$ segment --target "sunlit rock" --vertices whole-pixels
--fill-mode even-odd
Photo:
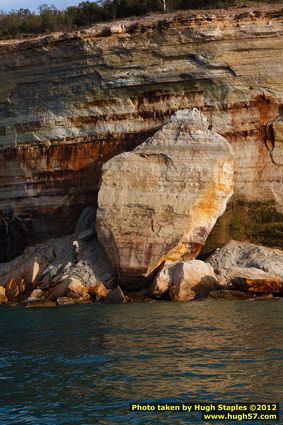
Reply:
[[[208,120],[195,109],[175,113],[169,122],[151,138],[132,152],[119,155],[106,163],[103,168],[102,182],[98,199],[97,226],[98,237],[117,271],[120,281],[130,281],[136,278],[140,278],[145,274],[149,275],[165,261],[178,261],[195,258],[199,253],[218,218],[222,215],[233,192],[235,163],[231,146],[223,137],[209,129]]]
[[[6,289],[2,286],[0,286],[0,304],[5,304],[8,300],[7,296],[6,295]]]
[[[271,293],[277,293],[281,291],[282,287],[282,279],[275,275],[253,267],[249,268],[244,268],[236,267],[228,270],[227,273],[229,277],[227,283],[237,290],[246,291],[254,293],[262,293],[266,294]]]
[[[196,107],[207,116],[213,129],[223,136],[232,144],[238,164],[235,183],[235,201],[211,238],[211,251],[231,238],[246,238],[263,243],[283,246],[282,227],[282,209],[283,188],[282,135],[278,119],[283,103],[282,55],[283,48],[282,5],[259,8],[201,11],[184,11],[180,14],[157,15],[96,25],[83,31],[59,33],[15,40],[0,40],[0,208],[4,218],[0,225],[0,261],[6,261],[20,254],[28,243],[38,243],[48,236],[53,238],[71,233],[81,209],[88,204],[96,205],[101,167],[105,161],[122,152],[131,150],[142,143],[178,110]],[[8,219],[4,212],[10,206],[15,216]],[[258,216],[264,216],[265,220],[257,220],[257,230],[253,224]]]
[[[210,292],[219,289],[219,285],[213,270],[210,265],[198,260],[192,260],[190,261],[186,261],[174,263],[172,262],[166,262],[162,269],[158,273],[153,283],[151,290],[152,295],[160,297],[168,292],[169,298],[175,301],[181,301],[192,300],[198,298],[206,298]]]

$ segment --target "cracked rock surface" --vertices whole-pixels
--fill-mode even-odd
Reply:
[[[209,125],[205,117],[196,109],[178,111],[168,123],[151,138],[132,152],[121,154],[107,162],[103,167],[102,182],[98,198],[97,224],[96,224],[98,237],[118,273],[120,283],[140,279],[145,274],[149,275],[165,261],[177,261],[195,258],[199,253],[219,216],[224,213],[227,203],[233,194],[235,162],[231,146],[222,136],[208,129]]]
[[[0,210],[11,207],[18,221],[0,217],[0,261],[6,261],[22,253],[26,245],[41,242],[48,235],[55,237],[70,234],[83,206],[96,204],[102,165],[110,158],[122,152],[131,150],[145,141],[178,110],[196,107],[204,113],[213,129],[223,136],[232,144],[238,164],[235,182],[235,202],[227,212],[212,240],[213,250],[231,238],[250,238],[253,242],[283,247],[282,214],[275,215],[276,211],[283,211],[282,121],[283,88],[282,69],[283,48],[282,5],[268,7],[186,12],[176,14],[156,15],[93,26],[84,30],[67,33],[57,33],[19,40],[0,40]],[[271,213],[262,223],[260,219],[268,209]],[[255,229],[250,223],[257,222],[259,228]],[[233,222],[237,211],[240,218]],[[259,212],[253,217],[256,208]]]

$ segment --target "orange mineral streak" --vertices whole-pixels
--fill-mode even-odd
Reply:
[[[164,263],[167,261],[175,262],[185,260],[183,259],[190,260],[196,258],[199,254],[213,226],[210,229],[207,223],[211,224],[211,217],[215,216],[218,211],[219,214],[219,197],[229,196],[232,193],[233,187],[232,183],[229,188],[225,187],[220,181],[218,184],[211,182],[205,194],[197,202],[188,213],[189,221],[188,219],[188,224],[182,237],[177,245],[167,253],[160,258],[157,263],[149,267],[145,275],[145,277],[150,275]],[[195,223],[198,222],[199,226],[195,230]]]
[[[281,286],[281,282],[278,278],[278,282],[274,282],[274,280],[265,279],[263,280],[257,281],[250,279],[246,279],[246,283],[248,286],[247,290],[250,292],[263,293],[269,293],[278,292],[281,290],[282,284]]]
[[[253,103],[252,102],[252,106],[255,106],[259,113],[260,119],[260,123],[262,124],[266,124],[268,120],[277,118],[279,114],[278,113],[278,109],[280,105],[279,99],[268,97],[261,95],[263,96],[256,96]]]
[[[17,149],[17,159],[22,165],[28,169],[39,171],[54,171],[58,169],[65,170],[77,171],[94,162],[98,162],[100,156],[101,148],[99,143],[81,142],[82,143],[63,144],[65,143],[48,146],[43,146],[25,147]]]
[[[231,117],[231,130],[227,131],[224,128],[220,133],[231,143],[240,142],[245,143],[247,142],[247,138],[249,138],[249,143],[251,140],[260,141],[264,146],[265,134],[265,129],[267,124],[277,119],[279,115],[279,109],[281,105],[279,99],[262,95],[256,95],[249,103],[241,102],[231,104],[222,112]],[[246,115],[244,116],[246,128],[242,129],[243,121],[243,111],[246,111]],[[266,153],[266,146],[263,152]]]

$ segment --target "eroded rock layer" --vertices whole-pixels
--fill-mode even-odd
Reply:
[[[26,218],[49,214],[56,216],[57,211],[77,208],[83,204],[96,204],[101,165],[107,160],[118,153],[131,150],[143,142],[159,128],[176,110],[197,107],[207,116],[213,128],[232,143],[238,162],[235,192],[236,208],[242,201],[245,211],[245,222],[237,222],[237,232],[271,245],[282,245],[282,182],[283,178],[282,125],[283,83],[282,76],[283,46],[282,7],[258,10],[242,9],[228,11],[190,12],[173,15],[159,15],[142,19],[99,25],[84,31],[65,34],[57,34],[19,41],[0,41],[0,209],[11,207],[17,216]],[[255,202],[259,211],[274,210],[276,217],[272,216],[266,229],[259,220],[257,232],[250,228]],[[218,231],[217,238],[226,241],[234,233],[233,216],[227,215]],[[68,234],[72,229],[63,224],[73,220],[45,221],[45,231],[57,225],[57,232]],[[39,228],[33,225],[26,231],[29,241]]]
[[[191,259],[198,256],[218,218],[225,211],[227,203],[233,194],[235,162],[231,146],[224,138],[208,128],[208,121],[196,108],[189,110],[182,110],[173,115],[168,123],[152,137],[132,152],[120,154],[103,165],[102,182],[98,197],[97,226],[97,234],[116,270],[121,282],[140,280],[145,273],[147,277],[166,261],[180,261],[184,258]]]

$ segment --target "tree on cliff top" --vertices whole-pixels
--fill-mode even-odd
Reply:
[[[83,1],[77,6],[72,6],[63,11],[57,9],[53,6],[49,6],[45,4],[39,7],[38,13],[34,13],[27,9],[21,9],[7,13],[0,12],[0,38],[15,37],[24,34],[36,34],[54,31],[66,31],[89,25],[103,21],[107,21],[118,18],[124,18],[132,16],[142,16],[148,13],[155,12],[163,12],[179,10],[206,8],[226,8],[237,5],[241,0],[102,0],[98,1]],[[257,0],[257,3],[279,3],[283,0]],[[244,2],[249,4],[249,0]]]
[[[165,0],[158,0],[158,2],[162,7],[163,11],[166,12],[167,10],[167,1]]]

